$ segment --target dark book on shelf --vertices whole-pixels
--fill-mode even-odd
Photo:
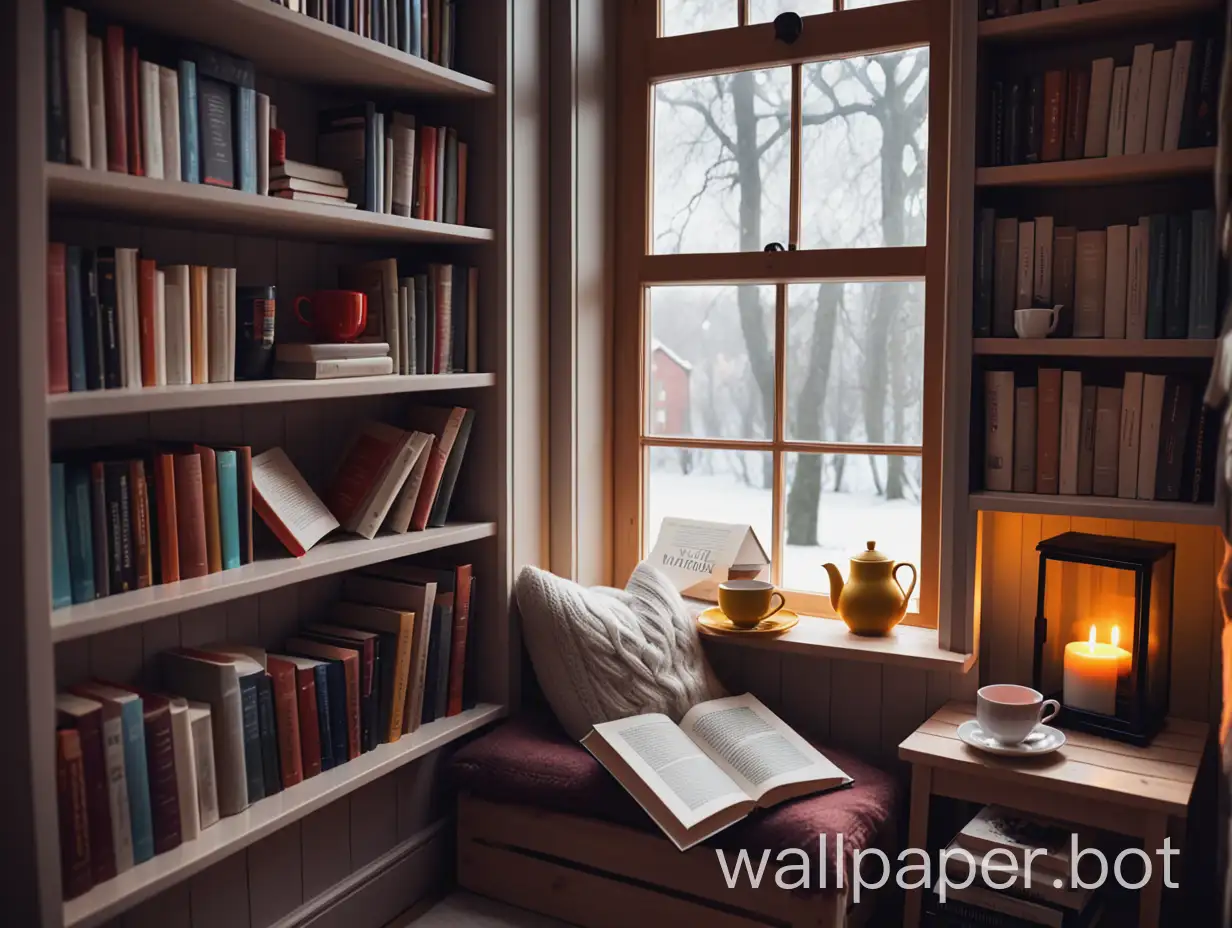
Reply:
[[[256,669],[238,674],[241,704],[244,763],[249,804],[261,799],[266,795],[265,790],[264,757],[261,734],[259,685],[264,672],[257,664]]]
[[[1217,291],[1218,287],[1218,260],[1214,209],[1209,207],[1191,212],[1191,233],[1190,237],[1191,257],[1190,268],[1188,338],[1212,339],[1216,337],[1218,329]],[[70,307],[70,338],[72,316]]]
[[[1066,127],[1067,89],[1067,76],[1065,70],[1050,70],[1044,76],[1043,94],[1044,100],[1044,122],[1042,135],[1040,161],[1055,161],[1063,159]]]
[[[1009,83],[1006,93],[1004,109],[1004,147],[1002,163],[1006,165],[1022,164],[1024,157],[1024,100],[1027,91],[1022,80],[1014,80]]]
[[[104,365],[104,386],[109,389],[122,387],[122,379],[116,254],[114,247],[103,247],[98,249],[96,257],[96,269],[101,333],[103,338],[102,354]]]
[[[441,475],[439,487],[428,518],[427,527],[432,528],[443,527],[446,523],[457,479],[465,454],[476,413],[474,409],[466,409],[463,413],[456,436],[449,450]]]
[[[64,898],[72,899],[88,891],[93,886],[84,763],[79,733],[73,729],[62,729],[56,733],[56,767],[62,887]]]
[[[104,743],[102,705],[94,700],[68,693],[60,693],[56,695],[57,728],[75,730],[79,737],[82,758],[92,877],[94,882],[102,882],[115,876],[117,871],[112,829],[110,794]]]
[[[1037,12],[1041,9],[1040,0],[1021,0],[1021,12],[1025,13]]]
[[[202,182],[209,185],[230,188],[236,187],[233,139],[233,114],[231,89],[227,84],[199,73],[197,83],[197,96],[199,119],[199,136]]]
[[[1185,338],[1188,334],[1189,289],[1190,279],[1190,221],[1187,215],[1169,215],[1168,220],[1168,262],[1166,296],[1164,311],[1164,337],[1169,338]]]
[[[283,788],[280,760],[280,752],[273,687],[273,681],[268,673],[263,673],[257,677],[258,722],[261,748],[264,795],[269,796],[281,792]]]
[[[996,217],[994,208],[983,208],[980,212],[977,222],[973,314],[974,337],[992,337],[995,231]]]
[[[446,716],[448,695],[448,673],[452,643],[453,607],[453,595],[438,591],[433,608],[423,708],[421,723],[426,724]]]
[[[109,586],[112,594],[136,589],[136,566],[133,547],[131,519],[131,493],[128,461],[105,461],[106,493],[110,581]]]
[[[321,770],[327,770],[347,760],[346,730],[345,677],[341,662],[321,661],[316,669],[316,686],[321,754]]]
[[[1147,338],[1163,338],[1165,334],[1165,311],[1168,295],[1169,260],[1168,256],[1169,236],[1169,221],[1166,214],[1154,214],[1149,217],[1148,238],[1148,289],[1146,331]]]
[[[65,516],[72,603],[92,602],[96,595],[94,567],[91,486],[91,478],[87,466],[72,463],[65,468]]]
[[[1061,392],[1062,372],[1058,369],[1042,369],[1038,371],[1036,458],[1036,477],[1035,492],[1042,494],[1058,494],[1058,489],[1061,415]]]
[[[66,328],[68,364],[68,385],[70,391],[77,392],[87,390],[85,331],[82,279],[82,250],[79,246],[69,245],[65,249]]]
[[[467,624],[466,637],[466,650],[463,673],[462,706],[463,711],[475,708],[478,703],[479,682],[478,677],[478,655],[479,651],[476,640],[479,623],[472,618]],[[469,601],[472,617],[477,609],[477,579],[473,572],[470,579]]]
[[[1219,63],[1221,49],[1219,39],[1213,35],[1206,38],[1202,51],[1202,63],[1199,81],[1191,141],[1193,146],[1200,147],[1216,145],[1218,132],[1218,111],[1220,72]],[[1193,56],[1197,57],[1196,49]]]
[[[86,390],[104,389],[105,383],[105,334],[99,298],[97,274],[94,251],[84,247],[81,251],[81,291]]]
[[[381,720],[380,679],[382,668],[382,656],[379,637],[376,633],[330,625],[317,624],[309,626],[301,630],[302,637],[340,648],[354,651],[358,654],[359,684],[359,704],[360,748],[363,753],[372,750],[381,742]]]
[[[1187,484],[1183,496],[1193,503],[1213,501],[1214,497],[1215,466],[1218,452],[1221,410],[1208,408],[1202,402],[1196,402],[1191,429],[1195,435],[1194,441],[1189,444],[1185,460],[1185,467]]]
[[[1172,375],[1167,378],[1161,417],[1159,451],[1157,462],[1155,498],[1164,501],[1177,501],[1181,498],[1184,473],[1184,460],[1192,419],[1193,385],[1188,378]]]
[[[126,58],[123,28],[111,24],[106,28],[105,41],[105,99],[107,154],[107,169],[112,172],[127,173],[128,167],[126,70]]]
[[[140,691],[144,725],[147,773],[150,796],[150,808],[155,854],[162,854],[182,844],[181,824],[170,703],[166,697]],[[192,776],[191,771],[184,771],[183,776]],[[134,693],[138,691],[125,687]]]
[[[1052,304],[1061,306],[1056,332],[1057,337],[1072,337],[1074,321],[1074,302],[1076,281],[1077,241],[1077,228],[1070,226],[1055,228],[1053,237],[1052,290]]]
[[[1005,127],[1005,83],[1000,79],[992,81],[989,91],[987,115],[988,119],[986,143],[985,163],[990,166],[999,166],[1003,164]]]
[[[1038,163],[1042,156],[1045,118],[1044,75],[1037,74],[1027,78],[1024,84],[1023,145],[1023,162],[1028,163]]]
[[[1078,159],[1084,156],[1087,117],[1090,92],[1090,71],[1084,68],[1070,70],[1068,77],[1065,131],[1063,150],[1063,155],[1066,160]]]
[[[64,77],[64,39],[62,14],[55,6],[49,5],[45,15],[46,37],[46,144],[47,160],[64,164],[68,161],[67,140],[66,100]]]
[[[91,509],[91,524],[96,596],[104,597],[110,594],[111,555],[108,510],[106,499],[106,480],[104,463],[99,461],[90,463]]]

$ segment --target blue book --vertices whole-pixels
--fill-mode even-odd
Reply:
[[[397,0],[398,30],[396,46],[405,53],[409,53],[410,45],[410,6],[411,0]]]
[[[320,661],[314,669],[315,687],[317,700],[319,736],[321,753],[321,770],[327,770],[336,765],[333,752],[330,696],[329,691],[329,665]]]
[[[216,450],[222,566],[224,570],[240,566],[241,562],[240,553],[237,466],[237,456],[235,451]]]
[[[140,864],[154,855],[154,844],[145,738],[145,730],[142,699],[134,693],[104,684],[91,682],[79,687],[82,694],[101,701],[119,706],[122,726],[124,764],[127,786],[134,864]]]
[[[54,461],[51,466],[52,573],[52,599],[53,609],[71,605],[73,601],[66,524],[66,507],[65,464]]]
[[[253,672],[245,673],[241,670],[238,679],[240,691],[245,769],[249,804],[264,798],[265,794],[263,761],[261,744],[260,729],[259,696],[258,692],[259,678],[264,672]]]
[[[196,65],[195,61],[179,60],[179,108],[181,136],[180,143],[182,181],[190,183],[200,183],[199,161]]]
[[[255,194],[257,189],[256,93],[254,88],[241,86],[235,89],[238,103],[238,130],[239,146],[238,171],[239,187],[242,191]]]
[[[1214,339],[1217,334],[1217,283],[1218,266],[1216,252],[1214,211],[1211,207],[1193,211],[1191,218],[1191,253],[1188,334],[1188,338]]]
[[[87,466],[77,466],[66,469],[65,504],[69,567],[73,603],[89,602],[95,599],[94,566],[92,523],[91,478]]]
[[[423,58],[421,29],[422,21],[422,10],[421,6],[422,0],[410,0],[411,8],[411,31],[410,54]]]
[[[68,354],[69,362],[69,387],[72,392],[85,391],[87,388],[81,269],[82,265],[82,249],[78,246],[68,245],[66,249],[66,286]]]
[[[1146,334],[1148,338],[1163,338],[1165,334],[1164,318],[1167,295],[1168,245],[1168,217],[1162,213],[1149,216],[1149,241],[1148,300]]]

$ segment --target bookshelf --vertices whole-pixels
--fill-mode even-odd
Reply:
[[[1208,504],[1143,500],[1130,500],[1113,497],[1084,497],[1012,492],[975,492],[970,495],[971,508],[976,511],[1068,516],[1096,519],[1113,519],[1140,522],[1158,522],[1191,525],[1216,525],[1216,513],[1214,507]]]
[[[450,70],[264,0],[79,0],[91,24],[115,22],[166,65],[187,40],[253,61],[259,90],[275,101],[291,159],[314,161],[317,110],[367,99],[456,128],[471,150],[466,227],[45,162],[45,82],[45,0],[17,0],[0,8],[0,41],[18,79],[2,112],[0,175],[5,298],[13,319],[11,335],[1,341],[0,464],[11,553],[0,569],[12,605],[11,650],[0,662],[0,694],[18,721],[0,766],[6,786],[0,852],[14,863],[2,901],[15,924],[61,925],[294,923],[306,910],[362,897],[352,882],[392,850],[419,841],[392,870],[373,875],[383,894],[411,903],[439,880],[445,844],[433,787],[437,751],[505,716],[517,702],[517,639],[507,611],[515,564],[537,562],[540,437],[512,418],[513,392],[530,404],[539,389],[539,311],[513,312],[513,305],[544,306],[543,281],[513,268],[541,265],[539,147],[539,3],[467,0],[456,70]],[[158,652],[225,639],[273,649],[304,624],[326,619],[347,571],[428,551],[473,564],[477,582],[472,624],[477,705],[284,790],[67,902],[61,896],[53,717],[56,691],[96,676],[153,688]],[[282,554],[193,580],[154,586],[55,610],[50,605],[49,460],[111,446],[194,441],[283,448],[318,491],[358,422],[372,418],[397,424],[417,404],[463,405],[477,412],[449,521],[443,528],[366,539],[338,534],[298,558]],[[296,295],[334,287],[338,267],[382,258],[466,264],[479,267],[479,373],[377,377],[314,381],[275,380],[47,394],[46,247],[48,241],[133,247],[157,261],[239,268],[239,277],[278,286],[278,339]],[[528,510],[516,524],[513,516],[515,499]]]
[[[980,167],[976,173],[976,187],[1027,187],[1036,186],[1059,187],[1082,185],[1110,185],[1208,175],[1214,171],[1216,149],[1209,147],[1167,152],[995,167]]]
[[[980,41],[989,45],[1000,43],[1014,44],[1060,40],[1070,41],[1084,37],[1096,37],[1114,30],[1163,24],[1187,15],[1209,13],[1219,7],[1219,0],[1100,0],[1096,3],[1088,3],[980,21],[976,32]]]
[[[1101,358],[1214,358],[1217,339],[1087,339],[1062,337],[1039,339],[999,338],[975,338],[973,347],[974,355]]]

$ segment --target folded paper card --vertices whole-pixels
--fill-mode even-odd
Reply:
[[[769,579],[769,558],[749,524],[724,523],[666,517],[662,522],[656,544],[647,559],[650,564],[667,575],[683,596],[713,602],[717,601],[718,584],[730,579]]]

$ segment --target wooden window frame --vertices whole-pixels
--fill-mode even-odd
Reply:
[[[942,491],[954,489],[942,474],[944,373],[946,348],[951,86],[952,0],[906,0],[848,11],[836,0],[836,11],[804,17],[805,29],[794,45],[778,42],[768,24],[747,25],[747,0],[739,3],[739,26],[720,30],[659,37],[659,0],[622,0],[618,38],[618,153],[613,385],[613,553],[616,576],[627,576],[643,554],[645,470],[649,448],[656,446],[753,450],[773,453],[772,571],[775,584],[780,583],[784,543],[785,455],[793,452],[918,454],[922,459],[919,613],[909,613],[904,623],[934,628],[951,624],[938,614],[953,594],[943,576]],[[793,123],[790,136],[789,244],[798,243],[801,226],[801,65],[815,60],[875,54],[927,45],[930,54],[926,244],[921,246],[708,254],[650,254],[651,228],[653,86],[660,82],[738,70],[792,66]],[[790,283],[914,280],[925,280],[923,427],[919,451],[910,446],[788,441],[783,434],[786,403],[786,288]],[[648,383],[646,287],[675,284],[757,284],[775,284],[775,421],[771,440],[685,438],[644,434],[644,387]],[[827,595],[786,589],[789,606],[812,616],[835,617]],[[940,637],[963,645],[971,635],[952,636],[944,626]],[[851,539],[853,555],[861,539]]]

